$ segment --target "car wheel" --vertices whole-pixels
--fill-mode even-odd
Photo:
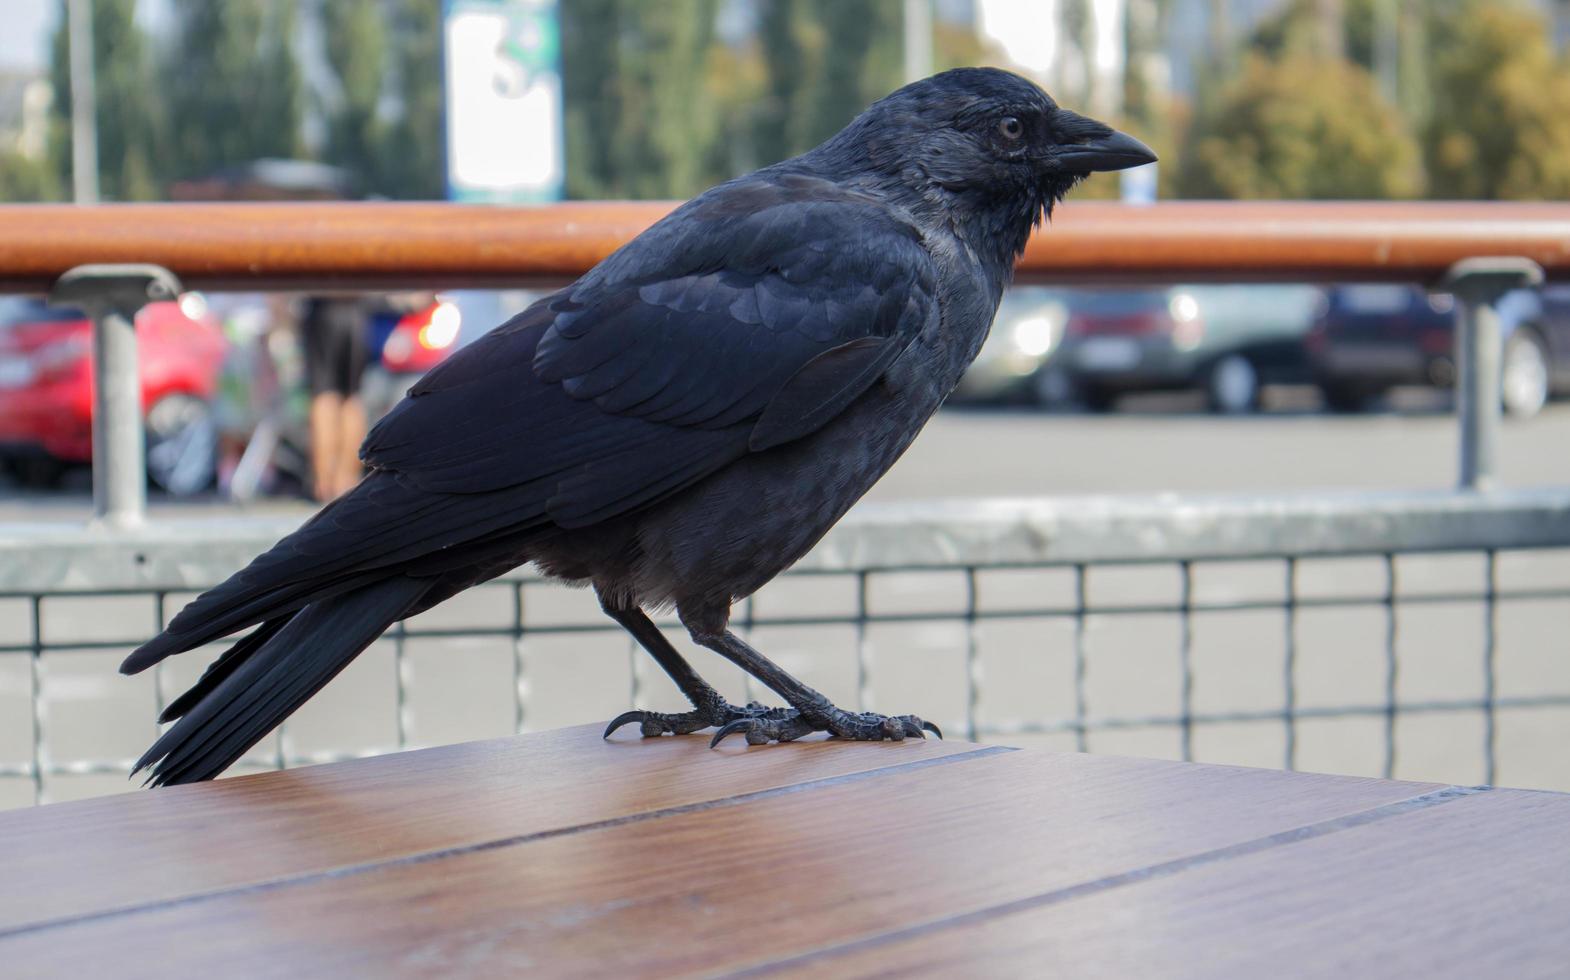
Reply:
[[[1249,359],[1239,354],[1232,354],[1221,358],[1212,365],[1206,375],[1205,383],[1209,404],[1213,411],[1230,414],[1240,414],[1254,411],[1258,407],[1260,395],[1260,383],[1258,371]]]
[[[1115,407],[1118,397],[1118,392],[1114,389],[1096,385],[1082,385],[1077,392],[1077,400],[1081,402],[1087,410],[1096,413],[1108,413]]]
[[[217,430],[210,405],[204,400],[188,394],[171,394],[160,399],[148,410],[146,422],[146,447],[148,476],[155,486],[175,496],[185,496],[207,490],[214,484],[216,475]]]
[[[1321,397],[1326,408],[1335,413],[1348,414],[1357,413],[1365,410],[1374,397],[1369,389],[1353,385],[1322,382],[1319,386]]]
[[[1504,411],[1515,418],[1529,418],[1539,413],[1548,400],[1550,382],[1547,353],[1543,344],[1536,333],[1528,329],[1518,329],[1511,334],[1504,347],[1501,375],[1501,397]]]
[[[5,462],[5,473],[17,482],[21,487],[35,489],[54,489],[60,486],[66,471],[65,463],[51,457],[27,455],[22,457],[8,457]]]

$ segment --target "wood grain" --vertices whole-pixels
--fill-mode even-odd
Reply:
[[[1561,978],[1570,970],[1570,796],[1498,790],[1121,888],[954,927],[927,929],[904,941],[869,944],[841,955],[819,957],[778,972],[828,977],[873,977],[1025,975],[1079,977],[1458,977]]]
[[[190,289],[364,289],[557,284],[573,279],[671,209],[674,202],[572,202],[539,207],[496,207],[442,203],[358,202],[350,203],[230,203],[0,206],[0,291],[44,292],[66,269],[89,262],[151,262],[172,269]],[[1070,200],[1032,241],[1017,270],[1020,282],[1300,281],[1363,280],[1434,282],[1458,259],[1481,255],[1517,255],[1535,259],[1554,278],[1570,278],[1570,204],[1547,202],[1170,202],[1144,207]]]
[[[964,742],[842,743],[803,741],[782,751],[748,752],[733,744],[709,751],[706,737],[641,740],[628,729],[603,742],[596,726],[408,752],[361,760],[0,813],[0,932],[63,918],[522,836],[542,833],[779,787],[918,762],[977,750]]]
[[[21,974],[49,969],[67,949],[74,972],[135,974],[342,976],[497,974],[531,971],[550,976],[709,974],[757,965],[1062,888],[1409,798],[1435,789],[1430,785],[1086,756],[1021,752],[980,756],[651,818],[268,887],[15,934],[0,940],[2,962]],[[308,845],[317,828],[374,819],[358,807],[349,818],[328,810],[281,821],[254,845],[269,852]],[[843,752],[850,745],[740,751],[739,768],[724,770],[687,760],[711,784],[710,797],[733,791],[748,768],[797,750]],[[577,795],[601,810],[616,808],[627,791],[608,768],[578,780]],[[459,787],[436,819],[467,821],[471,802]],[[630,779],[647,754],[630,748],[606,750]],[[131,855],[106,854],[91,874],[112,880]],[[261,802],[264,777],[233,800],[232,813]],[[405,787],[387,791],[386,805],[401,806]],[[70,876],[71,855],[54,855],[61,874]],[[226,818],[217,806],[205,815],[210,824]],[[352,777],[365,763],[350,763],[341,772]],[[552,796],[540,808],[574,803]]]

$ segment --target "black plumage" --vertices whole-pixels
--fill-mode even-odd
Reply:
[[[1031,83],[1002,71],[964,68],[907,86],[871,107],[834,138],[809,153],[718,186],[682,206],[567,288],[540,301],[430,372],[371,432],[361,451],[370,472],[362,483],[217,588],[196,599],[122,666],[126,673],[255,625],[164,716],[176,722],[138,762],[158,784],[214,777],[320,688],[392,623],[524,562],[596,589],[605,609],[643,644],[695,704],[682,716],[629,711],[611,725],[637,721],[647,735],[717,726],[758,743],[824,729],[849,738],[903,738],[933,727],[914,717],[845,713],[774,665],[726,629],[729,608],[802,556],[902,453],[978,351],[1017,257],[1036,222],[1083,175],[1154,159],[1139,142],[1059,107]],[[672,603],[696,641],[739,663],[788,701],[788,709],[731,706],[701,680],[649,621],[642,609]]]

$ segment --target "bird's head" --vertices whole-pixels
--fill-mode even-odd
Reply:
[[[874,104],[823,148],[842,160],[849,157],[879,177],[879,183],[926,202],[996,243],[1001,237],[1016,255],[1032,228],[1077,183],[1093,172],[1120,170],[1156,161],[1156,155],[1143,143],[1100,122],[1061,107],[1035,84],[1010,72],[987,68],[965,68],[947,71],[904,87]]]

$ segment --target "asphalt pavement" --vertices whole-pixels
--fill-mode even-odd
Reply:
[[[1454,417],[1430,400],[1425,407],[1357,416],[1336,416],[1298,409],[1227,418],[1185,410],[1182,396],[1151,396],[1133,401],[1133,408],[1105,415],[1043,413],[1027,409],[951,408],[939,413],[897,465],[867,496],[872,500],[1120,493],[1263,493],[1345,489],[1374,490],[1441,489],[1456,483],[1459,437]],[[1519,487],[1570,483],[1570,403],[1559,403],[1532,420],[1507,420],[1501,430],[1498,475],[1501,485]],[[0,483],[0,520],[77,520],[91,515],[90,478],[84,469],[69,477],[67,489],[38,494]],[[218,500],[174,501],[154,496],[150,505],[159,515],[235,507]],[[248,512],[309,511],[308,502],[268,499],[245,507]],[[1426,405],[1419,394],[1408,400]]]

